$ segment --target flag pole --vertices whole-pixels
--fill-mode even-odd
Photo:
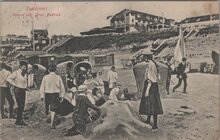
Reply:
[[[124,33],[126,33],[126,14],[124,12],[123,16],[124,14]]]
[[[35,51],[35,47],[34,36],[34,22],[32,17],[32,37],[33,47],[33,51]]]

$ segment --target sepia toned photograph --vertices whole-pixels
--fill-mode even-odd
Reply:
[[[0,136],[0,140],[136,140],[220,140],[220,119],[219,88],[219,1],[105,1],[84,1],[66,2],[62,1],[50,2],[5,2],[0,2]]]

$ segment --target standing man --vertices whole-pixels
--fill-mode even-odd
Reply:
[[[60,96],[62,100],[63,99],[65,92],[65,90],[63,82],[60,76],[55,73],[56,69],[56,65],[50,65],[48,69],[49,70],[49,74],[44,76],[41,84],[40,89],[41,101],[44,101],[45,103],[45,111],[47,116],[49,113],[49,109],[51,112],[51,128],[54,129],[55,127],[55,125],[53,123],[55,115],[55,101],[57,101],[57,100]]]
[[[27,84],[27,67],[28,63],[24,61],[21,61],[18,70],[13,72],[12,74],[8,76],[7,80],[13,87],[14,85],[15,98],[18,106],[16,122],[14,123],[17,125],[23,126],[27,126],[27,125],[23,120],[23,113],[25,105],[26,91],[27,89],[28,91]]]
[[[183,93],[186,93],[187,81],[187,75],[185,71],[187,66],[186,65],[186,61],[187,59],[186,58],[182,58],[182,63],[179,64],[177,68],[177,72],[178,84],[173,88],[173,92],[175,92],[176,89],[181,86],[182,80],[184,83]]]
[[[12,73],[8,70],[7,71],[7,67],[5,63],[2,63],[1,66],[2,68],[0,72],[0,99],[1,103],[0,106],[1,104],[0,110],[1,108],[1,118],[3,119],[8,117],[4,114],[4,110],[5,98],[6,98],[9,104],[9,114],[9,118],[14,118],[13,112],[14,102],[12,95],[10,91],[9,85],[7,81],[6,82],[7,77]]]
[[[150,124],[150,121],[152,114],[154,122],[152,128],[153,129],[157,129],[157,117],[159,114],[163,114],[163,110],[160,97],[158,85],[158,81],[160,77],[159,72],[158,66],[154,60],[152,54],[147,54],[145,60],[148,64],[145,74],[145,79],[144,88],[140,104],[139,109],[139,113],[145,115],[147,115],[147,119],[145,122],[145,123]]]
[[[167,65],[168,69],[168,73],[166,86],[167,94],[169,95],[170,84],[171,78],[172,69],[171,66],[172,65],[170,61],[171,61],[171,57],[169,57],[168,56],[167,61],[165,64]]]
[[[110,92],[113,88],[113,83],[117,82],[115,83],[117,83],[118,77],[118,75],[116,71],[115,66],[112,66],[110,71],[108,73],[107,78],[109,85],[109,94]]]

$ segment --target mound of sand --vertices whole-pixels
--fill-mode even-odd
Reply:
[[[144,139],[143,133],[150,129],[149,125],[147,125],[141,121],[139,117],[135,111],[133,106],[131,102],[129,101],[125,101],[117,102],[109,100],[109,101],[104,104],[101,108],[102,110],[102,114],[98,120],[92,125],[94,125],[92,129],[92,135],[89,137],[92,139],[116,139],[120,138],[127,139]]]
[[[144,138],[143,134],[150,129],[151,129],[150,126],[142,122],[136,112],[131,102],[129,101],[123,101],[117,102],[108,100],[105,104],[100,107],[102,111],[101,115],[97,120],[87,124],[86,131],[82,134],[85,139],[106,139],[104,140],[113,139],[118,139],[122,138],[131,139],[144,139]],[[39,101],[34,103],[29,104],[24,114],[24,115],[27,120],[29,124],[33,125],[33,127],[42,129],[41,130],[41,131],[48,130],[49,125],[47,121],[48,121],[49,117],[44,114],[44,108],[43,104]],[[70,115],[63,117],[59,116],[56,120],[56,122],[57,126],[55,130],[50,130],[52,131],[48,133],[59,135],[57,136],[62,136],[64,130],[70,128],[74,125],[71,118],[72,114],[68,114]]]

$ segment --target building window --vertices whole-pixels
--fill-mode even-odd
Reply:
[[[107,57],[105,56],[98,56],[100,57],[95,57],[95,65],[106,65],[107,63]]]
[[[146,19],[148,19],[149,21],[150,18],[147,14]]]
[[[146,22],[145,21],[144,26],[147,26],[149,24]]]
[[[134,23],[134,19],[132,19],[132,23]]]

